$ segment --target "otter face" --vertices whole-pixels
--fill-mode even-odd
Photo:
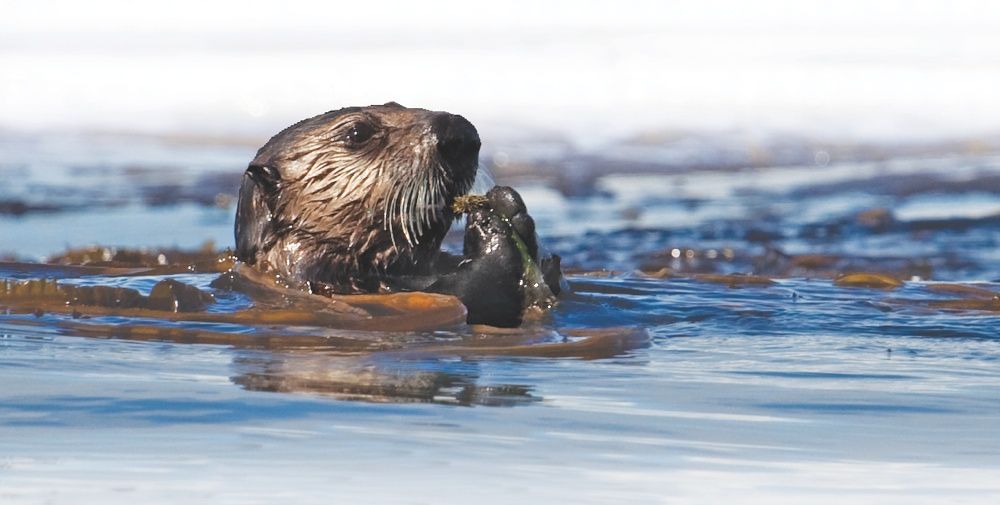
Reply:
[[[450,209],[455,197],[467,193],[476,175],[480,141],[475,127],[463,117],[447,113],[407,108],[391,103],[379,106],[345,108],[304,120],[282,131],[261,148],[247,170],[240,193],[236,225],[237,256],[248,264],[262,263],[290,280],[323,282],[338,286],[349,286],[351,291],[369,291],[364,279],[390,270],[404,270],[432,260],[454,217]]]

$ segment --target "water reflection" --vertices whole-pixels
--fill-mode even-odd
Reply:
[[[541,397],[532,394],[533,386],[521,384],[490,384],[478,375],[478,367],[474,361],[451,362],[444,360],[429,360],[418,362],[403,362],[387,359],[383,356],[346,356],[321,352],[240,353],[234,360],[233,366],[236,373],[233,382],[249,390],[275,392],[316,394],[340,399],[376,402],[423,402],[462,405],[499,406],[516,406],[540,401]]]

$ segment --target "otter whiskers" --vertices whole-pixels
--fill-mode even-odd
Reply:
[[[385,209],[383,216],[383,228],[389,232],[392,245],[396,247],[395,226],[398,225],[407,244],[412,247],[418,244],[425,231],[432,229],[434,224],[443,220],[446,203],[446,182],[440,175],[444,170],[436,162],[434,168],[427,167],[418,162],[411,166],[405,182],[394,187],[389,196],[390,203]]]

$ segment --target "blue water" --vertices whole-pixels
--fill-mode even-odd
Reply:
[[[79,320],[57,313],[0,316],[0,495],[1,503],[640,503],[804,503],[995,503],[1000,497],[1000,310],[988,295],[1000,291],[1000,197],[988,186],[1000,172],[1000,158],[980,154],[810,166],[605,176],[587,194],[568,196],[538,179],[503,179],[521,189],[547,247],[562,255],[573,289],[549,315],[523,331],[564,333],[612,327],[649,336],[596,359],[406,353],[427,343],[476,335],[476,329],[448,327],[434,332],[371,332],[287,326],[270,329],[291,334],[316,333],[395,344],[393,352],[349,353],[307,348],[282,349],[83,337],[75,324],[136,324],[130,317],[106,316]],[[247,158],[241,147],[186,149],[180,162],[157,158],[160,147],[102,145],[100,152],[81,143],[43,166],[32,161],[42,150],[9,140],[5,175],[18,168],[18,182],[0,189],[0,198],[28,200],[79,185],[89,190],[86,206],[0,217],[0,249],[21,261],[36,261],[71,246],[98,244],[134,247],[228,245],[233,203],[214,196],[149,202],[160,177],[177,184],[173,194],[191,194],[184,182],[239,170]],[[857,270],[887,273],[905,281],[897,290],[836,286],[835,274]],[[126,286],[147,293],[160,277],[90,276],[65,282]],[[154,326],[214,329],[239,335],[244,326],[143,320]],[[113,185],[128,167],[142,163],[146,152],[153,167],[140,180]],[[705,275],[755,273],[774,279],[772,284],[746,284]],[[216,312],[245,309],[247,299],[220,294]],[[874,224],[857,216],[873,208],[888,208],[894,218]],[[171,276],[207,290],[216,273]],[[96,183],[71,167],[90,164],[107,174]],[[802,254],[832,257],[823,268],[805,268]],[[25,279],[38,273],[7,265],[0,277]],[[960,293],[941,291],[954,282],[971,289]]]

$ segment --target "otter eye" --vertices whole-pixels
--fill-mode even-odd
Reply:
[[[348,145],[355,147],[362,145],[373,137],[375,133],[375,128],[366,123],[360,122],[351,126],[346,135],[346,140]]]

